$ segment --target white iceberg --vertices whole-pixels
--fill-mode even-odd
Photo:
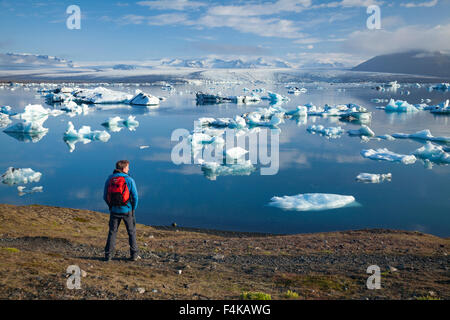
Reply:
[[[73,122],[68,122],[68,128],[64,134],[63,138],[69,148],[70,152],[73,152],[75,149],[75,145],[77,142],[81,142],[84,144],[90,143],[92,141],[96,141],[107,142],[111,137],[108,132],[104,131],[91,131],[91,128],[88,126],[83,126],[77,131],[74,127]]]
[[[25,108],[23,113],[16,114],[11,118],[23,120],[27,122],[31,122],[40,121],[43,119],[47,119],[48,116],[57,116],[63,114],[64,112],[60,110],[54,110],[46,108],[45,108],[41,105],[34,105],[28,104]]]
[[[362,136],[371,137],[375,136],[375,134],[368,126],[364,125],[362,125],[360,129],[356,130],[349,130],[348,133],[349,135],[358,136]]]
[[[0,128],[2,128],[8,126],[12,121],[10,120],[8,115],[3,113],[0,113]]]
[[[270,120],[265,120],[266,118],[265,116],[258,112],[252,112],[248,114],[246,118],[249,125],[252,126],[260,126],[271,127],[275,127],[281,123],[282,123],[282,119],[278,116],[274,115],[271,116]]]
[[[449,104],[450,100],[446,100],[446,101],[442,103],[432,107],[430,111],[431,113],[440,114],[450,114],[450,106]]]
[[[308,115],[308,108],[305,106],[297,106],[297,108],[293,110],[289,111],[288,110],[285,114],[288,116],[297,117],[307,117]]]
[[[43,192],[43,188],[42,186],[38,186],[34,187],[30,190],[26,190],[26,187],[24,186],[18,186],[17,188],[19,196],[22,196],[26,194],[37,193],[41,193]]]
[[[79,103],[96,104],[119,104],[124,103],[128,104],[133,97],[133,96],[123,92],[115,91],[102,87],[98,87],[94,89],[86,89],[75,91],[73,95],[75,101]]]
[[[62,105],[61,110],[65,111],[69,113],[69,116],[81,115],[81,114],[85,115],[89,113],[89,106],[86,104],[79,105],[73,101],[69,101]]]
[[[394,99],[391,99],[389,103],[385,108],[385,111],[390,112],[416,112],[420,110],[415,106],[410,104],[406,101],[399,100],[395,101]]]
[[[106,122],[102,123],[101,125],[107,128],[109,131],[114,132],[118,132],[122,130],[122,128],[127,128],[131,131],[135,131],[138,126],[139,126],[139,122],[135,119],[135,116],[130,116],[125,120],[118,116],[109,118]]]
[[[267,91],[268,96],[264,98],[267,100],[271,100],[269,101],[274,104],[280,103],[285,101],[289,101],[289,98],[288,98],[276,93],[268,91],[268,93]]]
[[[42,118],[37,121],[28,122],[30,121],[20,122],[15,124],[9,127],[4,130],[5,133],[10,133],[31,134],[40,134],[44,133],[44,134],[48,132],[48,128],[44,128],[43,125],[47,118],[47,116],[43,118]]]
[[[377,138],[384,140],[390,141],[394,141],[396,139],[393,136],[386,134],[385,135],[377,136]]]
[[[139,90],[136,90],[136,96],[130,100],[130,104],[132,105],[147,106],[152,106],[159,105],[160,101],[160,99],[150,94],[145,93]]]
[[[392,174],[391,173],[383,174],[375,174],[365,173],[361,173],[356,177],[357,181],[361,182],[370,183],[379,183],[385,181],[385,180],[390,181],[391,181],[392,177]]]
[[[450,143],[450,137],[441,136],[439,137],[434,137],[429,129],[424,129],[426,130],[419,131],[415,133],[411,134],[397,133],[391,135],[395,138],[404,139],[411,139],[424,140],[437,142],[446,143]]]
[[[194,132],[188,137],[192,145],[195,146],[212,144],[216,144],[221,145],[225,143],[224,139],[220,136],[217,136],[200,132]]]
[[[361,151],[361,155],[365,158],[368,158],[374,160],[380,160],[394,162],[400,162],[404,164],[411,164],[415,163],[417,159],[414,155],[407,155],[397,154],[388,150],[389,149],[383,148],[382,149],[374,150],[373,149],[365,150]]]
[[[340,127],[329,127],[327,128],[322,125],[312,125],[307,128],[307,131],[313,134],[317,134],[333,139],[339,138],[344,132],[344,130]]]
[[[201,170],[202,170],[206,178],[210,180],[216,180],[218,176],[226,176],[230,175],[235,176],[247,176],[256,170],[250,160],[244,161],[234,164],[222,164],[215,162],[207,162],[200,158],[199,162],[201,166]]]
[[[228,118],[217,118],[219,119],[211,118],[201,118],[198,120],[201,126],[208,126],[220,128],[225,128],[227,127],[231,129],[239,129],[244,128],[246,127],[246,123],[245,119],[240,116],[236,116],[234,119]]]
[[[42,175],[40,172],[36,172],[30,168],[19,168],[9,167],[5,173],[1,177],[3,183],[9,185],[22,184],[26,184],[35,182],[39,182]]]
[[[450,154],[444,151],[444,147],[436,145],[430,142],[427,142],[426,145],[416,150],[413,154],[417,157],[423,160],[428,160],[435,163],[448,164],[450,164]]]
[[[232,159],[239,159],[246,155],[248,152],[248,151],[240,147],[235,147],[226,150],[226,156]]]
[[[347,206],[355,202],[355,198],[353,196],[349,196],[332,194],[327,194],[313,193],[311,194],[301,194],[293,196],[273,197],[270,204],[272,206],[278,207],[282,209],[288,210],[305,211],[315,211],[335,209]]]

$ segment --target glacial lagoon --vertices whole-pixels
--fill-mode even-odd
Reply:
[[[278,233],[302,233],[371,228],[415,230],[446,237],[450,236],[450,165],[427,163],[419,159],[412,164],[371,160],[360,155],[363,150],[386,148],[398,154],[409,155],[425,145],[426,141],[411,139],[362,139],[347,132],[361,128],[360,124],[340,121],[338,117],[309,116],[305,119],[289,118],[279,125],[279,169],[276,175],[261,175],[260,165],[256,164],[254,170],[243,175],[219,175],[213,177],[198,164],[174,164],[170,154],[177,142],[171,141],[172,131],[179,129],[194,130],[194,122],[200,118],[230,118],[270,106],[265,100],[255,104],[239,104],[228,102],[219,104],[197,105],[195,95],[197,91],[230,95],[245,95],[244,88],[269,90],[290,98],[278,105],[287,110],[309,103],[319,106],[352,103],[367,108],[373,115],[367,126],[378,136],[399,133],[411,134],[428,128],[435,137],[450,137],[450,116],[434,114],[427,111],[402,113],[385,111],[376,107],[386,106],[388,102],[376,103],[372,99],[405,100],[412,104],[418,104],[430,99],[429,105],[436,105],[450,98],[449,91],[429,91],[429,83],[418,88],[414,83],[402,85],[398,90],[376,91],[373,83],[352,83],[332,84],[324,83],[302,84],[308,91],[297,95],[288,94],[287,84],[269,85],[242,84],[236,85],[211,84],[193,85],[174,85],[173,90],[160,85],[108,85],[109,89],[133,93],[138,89],[164,99],[158,109],[124,105],[90,105],[87,114],[50,116],[43,125],[49,132],[33,138],[0,132],[0,170],[3,174],[9,167],[30,168],[43,174],[38,182],[26,184],[26,190],[42,186],[42,192],[20,192],[15,185],[0,184],[0,203],[20,204],[39,204],[86,209],[108,212],[102,198],[104,182],[118,159],[129,159],[132,163],[130,173],[137,183],[140,199],[136,216],[139,223],[154,225],[169,225],[176,221],[177,226],[239,231]],[[272,197],[322,193],[353,196],[356,203],[338,209],[315,211],[284,210],[270,204]],[[21,113],[27,104],[41,104],[46,108],[59,108],[47,104],[37,85],[0,88],[0,106],[12,106],[11,112]],[[106,141],[78,142],[73,150],[62,140],[70,121],[77,130],[83,126],[90,126],[92,130],[108,131],[110,138]],[[132,130],[124,126],[119,130],[109,130],[100,124],[117,115],[126,120],[131,114],[139,124]],[[359,183],[356,178],[361,173],[383,174],[392,173],[392,179],[378,183]],[[331,138],[313,133],[306,128],[312,126],[341,127],[344,133]],[[21,121],[12,119],[11,125]]]

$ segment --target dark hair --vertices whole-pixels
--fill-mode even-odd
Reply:
[[[117,162],[116,163],[116,169],[121,171],[129,165],[129,161],[127,160],[121,160]]]

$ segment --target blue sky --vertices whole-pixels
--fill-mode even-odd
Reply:
[[[450,0],[408,0],[386,1],[358,0],[332,0],[326,1],[310,0],[222,1],[187,0],[155,1],[23,1],[1,0],[0,5],[0,52],[46,54],[77,61],[135,61],[166,58],[193,58],[211,56],[235,58],[272,57],[295,61],[300,60],[355,62],[380,54],[415,49],[450,51]],[[66,8],[70,5],[78,5],[82,11],[81,30],[69,30],[66,26]],[[370,30],[366,27],[367,5],[378,4],[381,10],[381,30]]]

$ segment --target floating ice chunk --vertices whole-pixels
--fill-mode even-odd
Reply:
[[[226,176],[230,175],[235,176],[247,176],[256,170],[250,160],[249,160],[234,164],[222,164],[214,162],[207,162],[201,159],[200,160],[201,170],[203,171],[206,178],[210,180],[216,180],[218,176]]]
[[[365,150],[361,151],[361,155],[365,158],[368,158],[374,160],[381,160],[393,162],[400,162],[404,164],[412,164],[416,162],[416,157],[413,155],[407,155],[397,154],[388,150],[389,149],[383,148],[382,149],[374,150],[373,149]]]
[[[2,128],[8,126],[12,121],[10,120],[8,115],[6,114],[0,113],[0,128]]]
[[[145,93],[139,90],[136,90],[136,95],[135,97],[131,99],[130,104],[133,105],[148,106],[155,105],[159,105],[160,101],[160,99],[150,94]]]
[[[371,137],[375,136],[375,134],[368,126],[364,125],[362,125],[360,129],[356,130],[350,130],[348,131],[349,135],[358,136],[362,136]]]
[[[409,134],[399,133],[392,134],[393,137],[403,139],[414,139],[432,141],[436,142],[449,143],[450,141],[450,137],[443,137],[445,136],[438,137],[434,137],[429,129],[424,129],[426,130],[419,131],[413,134]]]
[[[108,132],[104,131],[91,131],[91,128],[88,126],[83,126],[77,131],[74,127],[73,122],[68,122],[68,128],[64,134],[63,138],[69,148],[70,152],[73,152],[75,149],[75,145],[77,142],[81,142],[84,144],[90,143],[92,141],[96,141],[107,142],[111,137]]]
[[[0,114],[12,115],[11,114],[11,107],[9,106],[0,106]]]
[[[450,114],[450,108],[449,104],[450,100],[446,100],[446,101],[442,103],[432,107],[430,111],[431,113],[442,114]]]
[[[387,103],[390,101],[386,99],[382,99],[374,98],[375,99],[371,99],[371,102],[379,104],[377,103]]]
[[[41,105],[31,105],[31,104],[26,106],[24,112],[16,115],[12,116],[14,119],[18,119],[30,122],[40,121],[45,118],[45,119],[49,116],[57,116],[63,114],[63,111],[59,110],[53,110],[46,108],[45,108]]]
[[[285,210],[308,211],[315,211],[335,209],[344,207],[349,205],[355,202],[355,198],[353,196],[349,196],[332,194],[327,194],[313,193],[311,194],[301,194],[293,196],[273,197],[270,204],[272,206],[278,207]]]
[[[24,186],[18,186],[17,188],[19,196],[22,196],[26,194],[37,193],[41,193],[43,192],[43,188],[42,186],[38,186],[34,187],[30,190],[26,190],[26,187]]]
[[[11,126],[4,130],[5,133],[12,133],[31,134],[37,134],[42,133],[46,134],[48,132],[48,128],[44,128],[43,125],[43,121],[44,123],[47,118],[47,116],[44,118],[39,119],[39,121],[28,122],[28,121],[17,123]]]
[[[339,138],[344,132],[344,130],[340,127],[331,127],[325,128],[324,126],[320,125],[312,125],[307,128],[307,131],[313,134],[317,133],[328,138],[334,139]]]
[[[30,168],[17,168],[9,167],[6,171],[1,177],[2,179],[2,183],[6,184],[11,186],[17,184],[25,184],[35,182],[39,182],[42,175],[40,172],[36,172]]]
[[[108,121],[105,122],[101,124],[102,126],[106,127],[109,131],[114,132],[118,132],[122,130],[122,128],[126,127],[127,128],[131,131],[135,131],[138,126],[139,126],[139,122],[135,120],[135,117],[130,115],[126,120],[125,120],[118,116],[109,118]]]
[[[250,126],[258,126],[275,127],[281,123],[282,123],[282,119],[279,117],[275,115],[270,116],[269,120],[263,120],[268,118],[266,117],[268,116],[262,114],[258,112],[252,112],[247,115],[247,121]]]
[[[427,142],[426,145],[416,150],[413,154],[417,157],[423,160],[428,160],[432,162],[437,163],[450,164],[450,154],[445,152],[443,147],[430,143],[432,142]]]
[[[394,141],[396,139],[390,135],[386,134],[386,135],[377,136],[377,138],[390,141]]]
[[[299,95],[300,94],[308,92],[306,88],[290,87],[288,91],[289,94]]]
[[[450,88],[450,83],[442,83],[431,87],[430,89],[433,90],[448,91]]]
[[[230,102],[232,101],[228,98],[222,97],[218,95],[211,94],[207,94],[202,92],[197,92],[196,95],[196,100],[197,104],[203,105],[204,104],[217,104],[225,102]]]
[[[130,114],[127,119],[123,121],[123,125],[131,131],[135,131],[138,126],[139,126],[139,122],[135,119],[135,116],[131,116]]]
[[[234,103],[241,104],[247,104],[258,103],[261,101],[261,97],[258,95],[254,93],[250,93],[252,94],[248,96],[232,96],[228,97],[229,100]]]
[[[276,93],[268,91],[267,93],[268,95],[267,99],[271,102],[275,104],[280,102],[289,101],[289,98],[288,98]]]
[[[246,155],[248,152],[248,151],[240,147],[235,147],[226,150],[226,156],[232,159],[239,159]]]
[[[218,144],[220,145],[225,143],[224,139],[223,138],[219,136],[215,136],[199,132],[195,132],[189,136],[191,142],[193,146],[200,145],[214,144]]]
[[[379,183],[385,181],[385,180],[390,181],[391,181],[392,177],[392,174],[391,173],[383,174],[377,174],[361,173],[356,177],[357,181],[361,182],[370,183]]]
[[[124,120],[120,117],[119,116],[115,116],[108,119],[109,120],[101,124],[102,126],[106,127],[109,131],[113,132],[117,132],[121,131],[123,127],[122,124]]]
[[[89,106],[86,104],[82,104],[81,106],[76,103],[72,101],[68,101],[70,102],[66,102],[61,108],[61,110],[68,112],[68,115],[72,117],[76,115],[81,115],[81,114],[85,115],[89,113]]]
[[[307,117],[308,115],[308,108],[305,106],[297,106],[297,108],[295,110],[289,111],[285,113],[287,116],[298,117]]]
[[[94,89],[86,89],[75,91],[73,95],[75,101],[80,103],[97,104],[112,104],[129,103],[133,96],[123,92],[115,91],[102,87],[98,87]]]
[[[72,97],[71,95],[60,92],[58,93],[50,92],[52,93],[48,93],[45,97],[47,103],[51,104],[56,103],[60,103],[71,99]]]
[[[146,149],[150,148],[149,147],[148,145],[144,145],[139,147],[141,150]]]
[[[415,106],[410,104],[406,101],[399,100],[395,101],[394,99],[391,99],[389,103],[385,108],[385,111],[390,112],[416,112],[420,110]]]

